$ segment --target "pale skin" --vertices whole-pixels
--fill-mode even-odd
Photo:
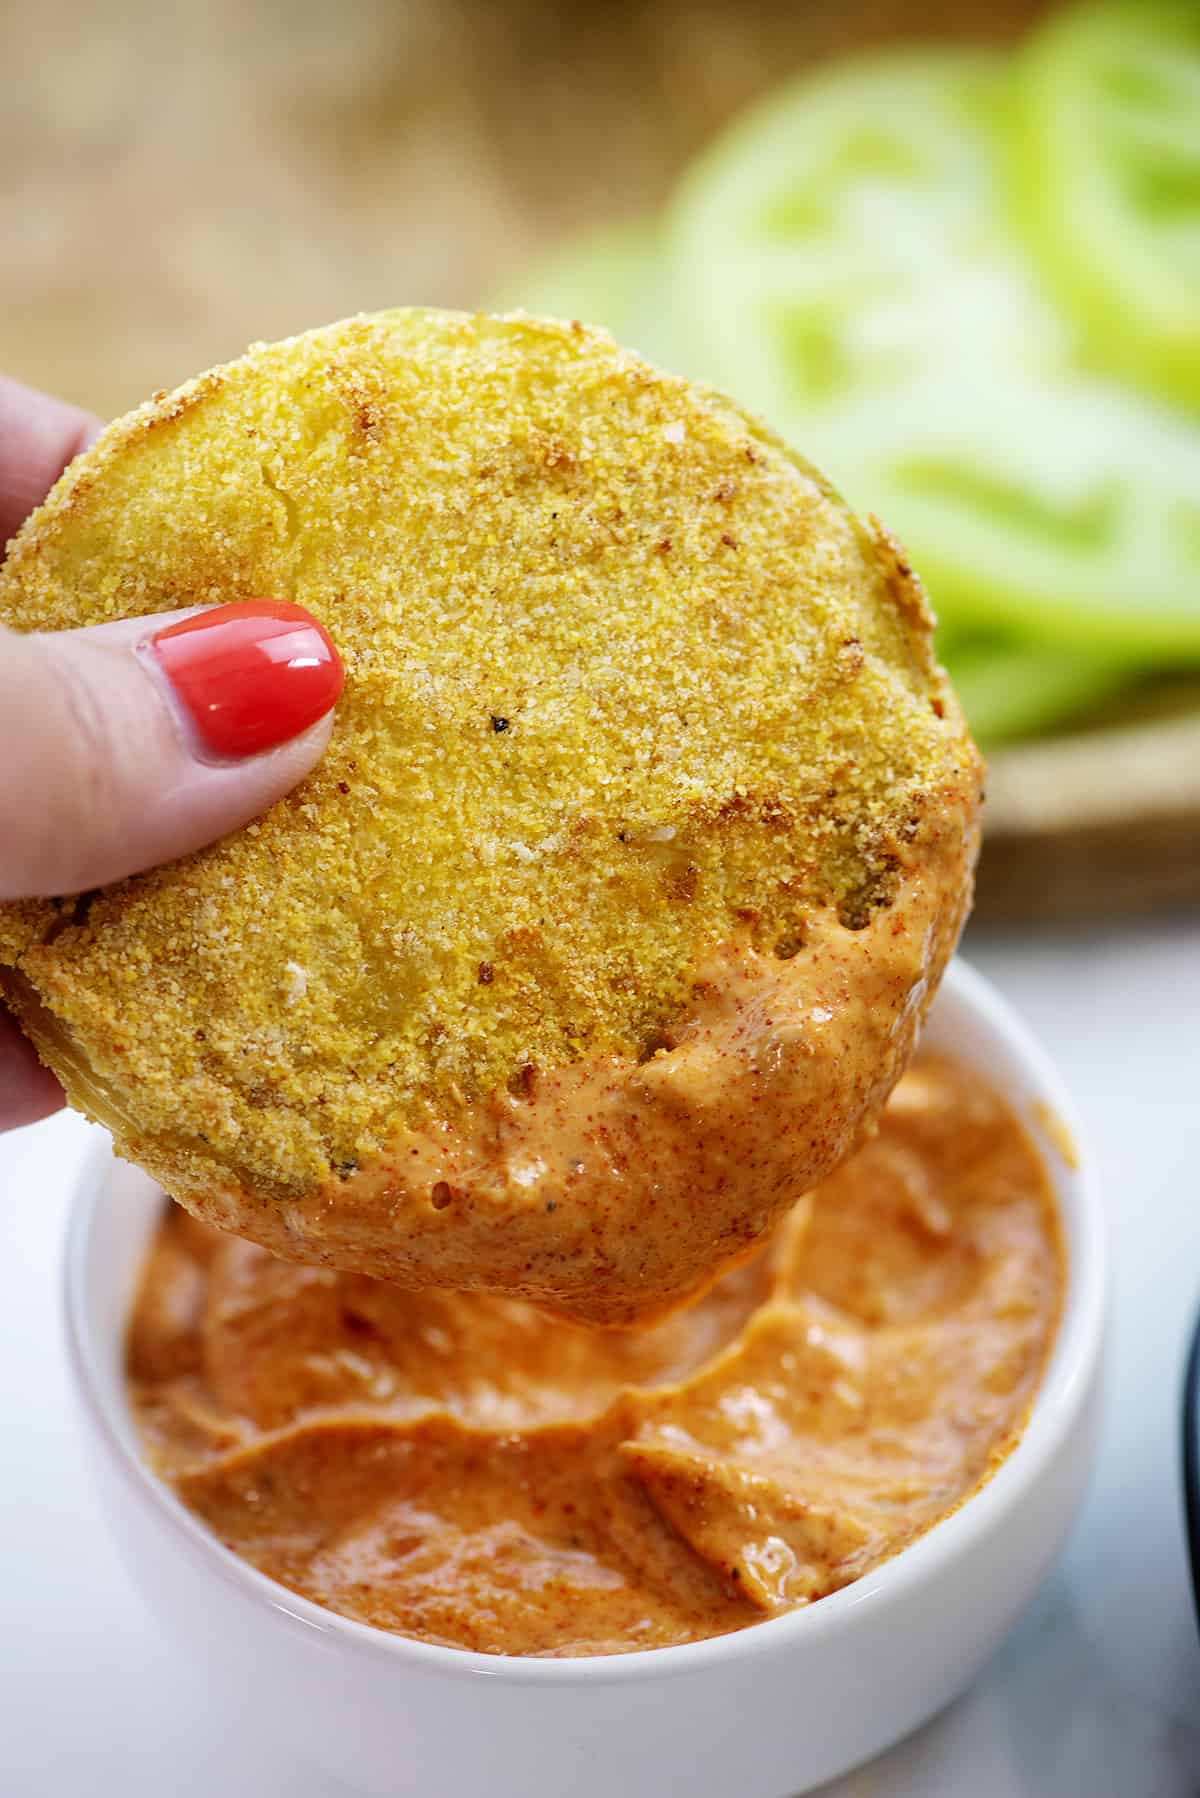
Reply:
[[[132,651],[165,616],[66,632],[21,636],[0,626],[0,901],[86,891],[200,848],[264,810],[306,774],[323,753],[331,726],[330,715],[277,749],[218,767],[196,760],[162,690]],[[101,421],[72,406],[0,377],[0,552],[70,462],[99,433]],[[49,1115],[65,1102],[60,1085],[0,1007],[0,1130],[15,1128]]]

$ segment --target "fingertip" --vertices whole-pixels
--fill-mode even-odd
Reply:
[[[6,1014],[0,1014],[0,1131],[18,1128],[38,1121],[58,1111],[65,1103],[65,1094],[57,1079],[39,1060],[33,1046]]]
[[[27,516],[46,496],[70,462],[94,441],[103,427],[101,420],[74,406],[31,389],[14,380],[0,377],[0,551]]]
[[[345,685],[345,667],[330,632],[310,610],[293,602],[259,598],[199,609],[158,628],[139,645],[139,652],[155,666],[163,678],[177,713],[185,720],[188,740],[201,759],[237,760],[260,754],[294,739],[333,709]]]
[[[310,773],[329,743],[337,696],[327,674],[316,700],[304,690],[285,722],[305,725],[276,746],[233,757],[204,755],[193,716],[183,717],[170,681],[155,659],[138,652],[159,619],[134,618],[76,630],[10,638],[0,631],[0,717],[23,750],[20,759],[0,756],[0,833],[6,843],[0,867],[0,898],[22,898],[96,888],[202,849],[264,813]],[[310,677],[307,655],[276,669],[272,677],[305,685]],[[214,702],[221,704],[222,683],[213,681]]]
[[[319,764],[329,745],[336,719],[336,704],[312,725],[285,744],[261,757],[264,763],[274,766],[278,778],[287,783],[280,790],[284,793],[304,778]]]

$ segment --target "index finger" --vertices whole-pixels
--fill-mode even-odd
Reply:
[[[94,439],[102,422],[80,408],[39,393],[15,381],[0,376],[0,553],[29,512],[42,500],[69,462]]]

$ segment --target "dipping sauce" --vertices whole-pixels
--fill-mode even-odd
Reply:
[[[1063,1248],[1047,1172],[1017,1118],[974,1072],[923,1056],[896,1088],[877,1137],[794,1211],[765,1250],[685,1310],[640,1333],[603,1332],[551,1319],[522,1302],[469,1294],[403,1291],[364,1277],[286,1263],[171,1209],[156,1237],[130,1324],[127,1370],[131,1402],[150,1463],[227,1547],[294,1591],[355,1620],[444,1645],[519,1655],[587,1655],[661,1647],[729,1632],[840,1589],[929,1529],[987,1479],[1018,1441],[1055,1336],[1064,1282]]]

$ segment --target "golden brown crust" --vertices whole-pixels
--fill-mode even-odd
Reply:
[[[791,953],[817,915],[866,926],[897,893],[902,857],[949,804],[960,834],[940,864],[953,910],[969,881],[977,760],[931,647],[929,614],[909,569],[884,533],[855,519],[815,473],[725,400],[648,367],[599,333],[530,319],[403,312],[358,319],[254,352],[113,425],[25,526],[0,573],[0,616],[20,628],[52,628],[260,594],[298,599],[325,619],[348,664],[331,750],[310,780],[255,825],[196,856],[67,904],[0,908],[0,954],[15,1002],[78,1101],[182,1198],[266,1238],[336,1209],[338,1254],[348,1245],[357,1175],[403,1138],[473,1131],[513,1084],[543,1089],[576,1067],[636,1063],[691,1031],[695,973],[732,942],[767,966]],[[575,1304],[583,1263],[541,1296]],[[424,1278],[417,1254],[396,1249],[394,1271]],[[455,1239],[453,1203],[436,1226],[443,1253]]]

